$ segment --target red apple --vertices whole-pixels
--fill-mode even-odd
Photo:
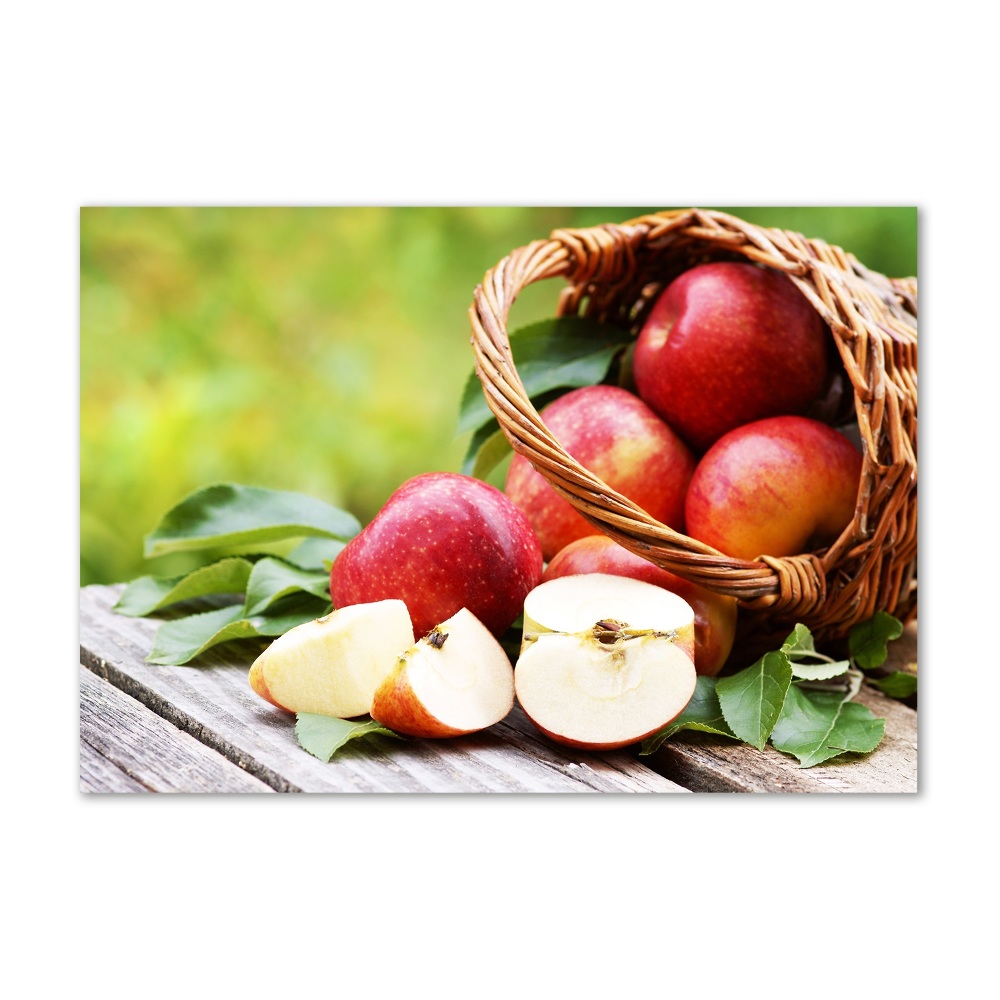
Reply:
[[[617,543],[604,534],[584,537],[569,544],[549,562],[542,576],[542,582],[568,575],[599,573],[629,577],[659,586],[681,597],[691,605],[695,616],[694,660],[698,675],[716,676],[725,664],[736,638],[737,604],[734,598],[711,591],[659,567]]]
[[[621,387],[602,385],[574,389],[549,404],[540,413],[542,420],[570,456],[619,493],[623,494],[659,521],[678,531],[683,531],[684,498],[695,464],[694,456],[676,434],[641,399]],[[596,530],[536,472],[522,455],[514,455],[505,481],[505,492],[526,515],[541,544],[543,555],[547,560],[571,542]]]
[[[803,415],[825,390],[831,341],[828,328],[810,303],[784,274],[749,263],[714,262],[693,267],[672,281],[656,301],[637,338],[633,361],[633,376],[639,396],[697,452],[703,452],[727,431],[758,419],[785,414]]]
[[[506,630],[520,614],[525,595],[540,581],[543,565],[541,550],[527,519],[499,489],[481,480],[455,473],[437,472],[418,475],[397,488],[371,522],[339,553],[332,565],[330,591],[334,607],[396,598],[405,602],[413,623],[414,636],[419,638],[465,607],[496,636]]]
[[[781,557],[813,551],[831,544],[851,522],[856,507],[862,463],[861,453],[844,434],[819,421],[799,416],[780,416],[753,422],[729,432],[713,445],[700,461],[691,482],[686,502],[687,535],[705,542],[728,556],[752,560],[762,555]]]

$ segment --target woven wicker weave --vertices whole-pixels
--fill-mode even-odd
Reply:
[[[788,231],[762,228],[720,212],[691,209],[659,213],[587,229],[554,231],[551,236],[515,250],[490,270],[476,289],[470,315],[477,372],[487,401],[509,441],[595,528],[658,565],[707,588],[739,599],[741,635],[746,642],[768,643],[799,621],[808,625],[818,639],[840,640],[852,625],[882,609],[906,620],[916,612],[917,502],[916,445],[917,415],[917,280],[891,279],[863,267],[852,255],[837,247]],[[573,460],[545,426],[527,396],[512,358],[507,329],[508,312],[519,293],[533,282],[560,277],[568,282],[559,299],[558,315],[576,314],[605,322],[637,334],[657,294],[679,273],[707,260],[748,260],[785,272],[803,292],[829,326],[853,389],[864,458],[854,519],[837,540],[825,550],[785,558],[735,559],[663,525]]]

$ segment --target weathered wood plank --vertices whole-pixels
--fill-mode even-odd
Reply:
[[[117,688],[82,666],[80,670],[80,769],[81,791],[96,793],[137,792],[216,792],[273,793],[269,786],[249,775],[187,733],[181,731]]]
[[[696,733],[681,732],[652,755],[640,758],[656,771],[696,791],[727,792],[786,792],[913,793],[918,790],[917,746],[918,742],[917,711],[867,685],[856,698],[876,715],[886,719],[886,734],[878,748],[869,755],[850,755],[809,768],[801,768],[795,759],[780,753],[768,745],[763,751],[719,737]],[[914,621],[890,647],[888,666],[899,670],[916,661],[916,625]]]
[[[209,652],[197,666],[165,667],[145,663],[158,622],[119,616],[111,610],[121,588],[94,586],[82,590],[80,623],[81,661],[91,670],[274,789],[280,791],[388,793],[393,792],[687,792],[685,788],[651,770],[625,751],[600,755],[559,750],[543,739],[516,709],[507,720],[483,732],[450,740],[402,740],[373,736],[347,745],[327,764],[302,751],[294,738],[294,717],[265,703],[249,689],[247,674],[255,649],[242,656],[231,649]]]

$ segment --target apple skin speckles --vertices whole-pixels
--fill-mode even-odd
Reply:
[[[783,416],[755,421],[732,430],[717,441],[699,462],[686,499],[686,518],[689,535],[734,558],[752,560],[762,556],[783,557],[816,550],[831,544],[850,523],[855,514],[863,458],[851,440],[839,431],[809,417]]]
[[[543,567],[541,547],[527,519],[499,489],[483,481],[454,472],[429,472],[406,481],[389,498],[374,519],[338,554],[331,571],[331,598],[335,607],[391,598],[403,599],[409,609],[417,639],[465,606],[496,636],[506,630],[520,614],[524,597],[540,581]]]
[[[672,281],[656,301],[636,341],[632,370],[639,396],[700,455],[724,434],[742,424],[777,415],[805,414],[823,390],[829,375],[833,342],[825,322],[791,280],[779,272],[748,263],[719,261],[695,266]]]

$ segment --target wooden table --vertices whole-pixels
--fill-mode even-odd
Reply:
[[[600,754],[566,750],[542,738],[516,707],[507,719],[486,731],[467,737],[439,741],[369,736],[346,745],[327,764],[304,751],[295,740],[294,717],[261,701],[247,685],[247,671],[256,651],[220,648],[199,660],[200,666],[156,666],[145,662],[158,621],[119,616],[111,610],[122,588],[90,585],[80,592],[80,773],[83,792],[273,792],[462,793],[655,792],[685,794],[693,792],[830,792],[913,793],[917,791],[917,711],[866,687],[858,699],[886,720],[886,735],[879,747],[867,756],[805,768],[769,747],[763,750],[698,733],[680,733],[653,755],[640,758],[633,749]],[[893,660],[901,663],[916,660],[916,623],[892,647]]]

